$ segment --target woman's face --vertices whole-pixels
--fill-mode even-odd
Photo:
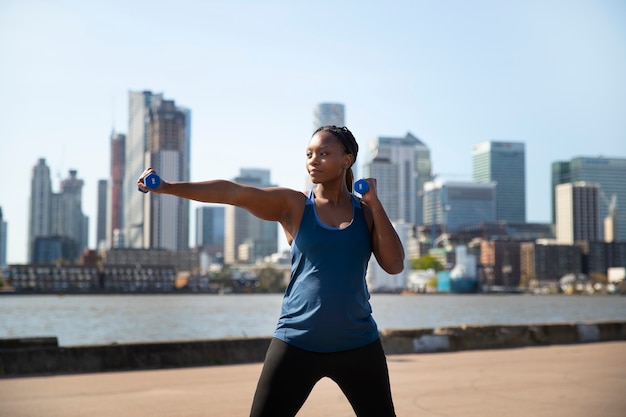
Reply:
[[[306,151],[306,169],[310,176],[312,182],[316,184],[325,182],[339,178],[343,179],[346,171],[351,166],[351,155],[346,153],[342,144],[332,133],[325,131],[319,131],[311,138]]]

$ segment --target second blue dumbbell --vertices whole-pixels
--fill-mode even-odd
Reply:
[[[368,182],[364,179],[359,179],[354,185],[355,191],[362,195],[368,192],[369,190],[369,186]]]
[[[151,190],[158,188],[161,182],[160,177],[155,173],[150,173],[143,179],[145,187]],[[143,192],[141,189],[139,190]]]

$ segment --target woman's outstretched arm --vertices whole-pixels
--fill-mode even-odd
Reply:
[[[137,186],[143,191],[148,191],[159,194],[167,194],[187,199],[208,203],[216,203],[232,205],[245,209],[255,216],[264,220],[280,222],[289,234],[295,234],[294,227],[294,219],[299,220],[298,213],[303,210],[305,197],[302,193],[291,189],[279,187],[259,188],[245,185],[225,180],[212,180],[196,182],[175,182],[162,179],[159,186],[154,189],[146,188],[143,182],[144,177],[155,171],[149,168],[140,177],[137,182]]]

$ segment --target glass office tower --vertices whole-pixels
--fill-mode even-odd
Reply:
[[[473,174],[473,181],[479,183],[496,182],[496,214],[497,220],[513,223],[526,223],[525,162],[525,147],[523,143],[515,142],[507,142],[487,141],[473,146],[472,152]]]

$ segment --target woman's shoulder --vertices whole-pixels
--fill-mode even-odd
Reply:
[[[306,198],[309,191],[299,191],[291,188],[285,187],[280,187],[276,186],[274,187],[262,188],[262,189],[272,193],[281,194],[290,198]]]
[[[303,208],[305,205],[308,197],[306,192],[293,189],[285,187],[272,187],[266,189],[268,192],[282,200],[284,204],[295,209]]]
[[[295,201],[304,201],[308,198],[309,192],[307,191],[299,191],[291,188],[283,187],[276,187],[275,190],[284,194],[287,198],[292,199]]]

